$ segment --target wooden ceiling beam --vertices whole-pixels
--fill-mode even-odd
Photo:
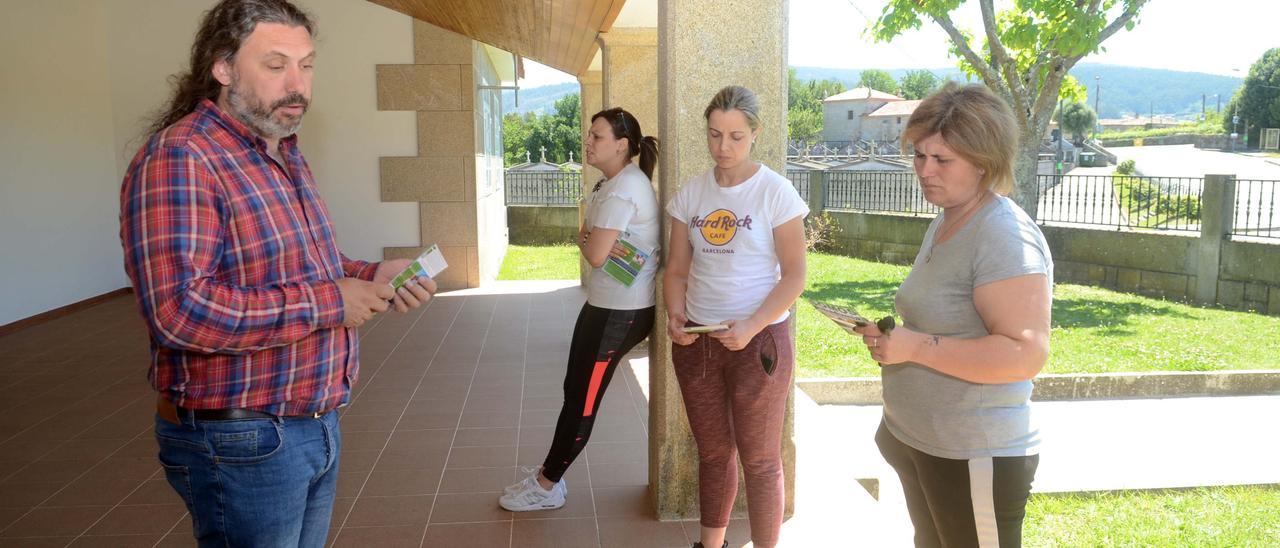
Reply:
[[[586,71],[595,53],[598,34],[611,28],[626,0],[367,0],[428,23],[503,49],[571,74],[578,75]]]

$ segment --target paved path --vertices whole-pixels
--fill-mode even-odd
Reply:
[[[1280,438],[1275,435],[1280,414],[1280,396],[1267,396],[1061,402],[1038,402],[1033,404],[1044,435],[1040,467],[1033,486],[1034,492],[1058,492],[1191,487],[1197,486],[1280,483]],[[881,406],[816,406],[798,391],[796,416],[798,445],[801,450],[820,448],[828,453],[824,458],[802,454],[798,475],[798,508],[845,508],[845,521],[862,527],[874,546],[911,546],[911,530],[898,479],[879,454],[872,440],[882,414]],[[879,503],[867,507],[860,497],[839,492],[857,477],[879,479]],[[835,524],[808,530],[840,531],[851,526]]]
[[[1039,492],[1052,492],[1191,487],[1195,486],[1280,483],[1280,437],[1275,436],[1280,409],[1280,395],[1268,396],[1179,398],[1136,400],[1112,400],[1032,403],[1043,433],[1042,459],[1033,490]],[[881,415],[881,406],[820,406],[822,422],[844,432],[853,440],[848,448],[859,477],[879,477],[887,483],[895,478],[880,458],[872,440]]]
[[[1110,147],[1106,149],[1116,155],[1120,162],[1130,158],[1136,162],[1138,170],[1146,175],[1157,176],[1190,177],[1201,177],[1206,174],[1235,174],[1239,178],[1280,180],[1280,165],[1270,162],[1268,158],[1251,155],[1200,149],[1190,145],[1171,145],[1167,146],[1122,147]]]

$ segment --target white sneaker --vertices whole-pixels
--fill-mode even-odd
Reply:
[[[550,490],[544,490],[537,481],[536,476],[525,479],[523,488],[514,494],[505,494],[499,498],[500,506],[509,511],[518,512],[555,509],[563,506],[566,501],[567,488],[563,479],[555,484]]]
[[[523,477],[516,482],[504,488],[504,495],[513,495],[525,489],[527,480],[532,479],[536,482],[536,479],[541,470],[541,466],[532,466],[530,467],[521,467],[520,472]]]

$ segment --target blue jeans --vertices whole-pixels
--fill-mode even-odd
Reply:
[[[336,491],[341,438],[336,410],[319,417],[290,417],[224,421],[200,421],[185,417],[179,425],[156,416],[155,431],[159,447],[159,458],[170,484],[184,500],[192,517],[195,536],[200,546],[323,547],[327,537]]]

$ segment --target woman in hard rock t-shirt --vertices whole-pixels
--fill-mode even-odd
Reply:
[[[781,436],[794,362],[789,310],[804,288],[805,266],[803,220],[809,209],[788,180],[749,156],[760,129],[759,103],[752,92],[738,85],[721,89],[706,108],[707,142],[715,167],[685,183],[667,207],[671,225],[664,288],[673,363],[699,454],[701,536],[695,547],[722,547],[737,488],[737,453],[744,469],[753,545],[764,548],[776,546],[784,509],[784,483],[781,450]],[[703,334],[688,332],[710,326],[728,327]]]

